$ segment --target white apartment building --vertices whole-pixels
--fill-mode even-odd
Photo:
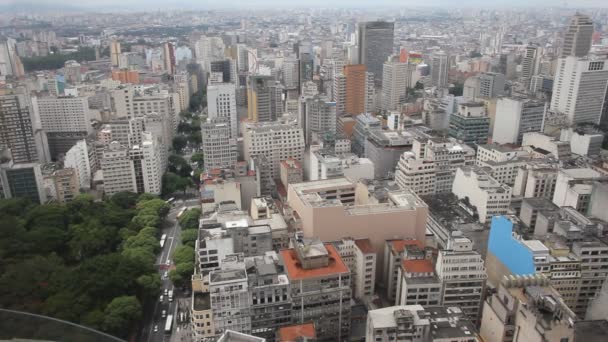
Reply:
[[[546,106],[545,102],[526,98],[506,97],[498,99],[496,106],[496,111],[494,119],[494,125],[492,137],[492,142],[500,144],[522,144],[523,134],[529,132],[539,132],[542,130]]]
[[[301,163],[303,162],[303,158],[305,146],[304,135],[302,128],[298,127],[297,123],[288,119],[287,121],[250,123],[245,124],[243,133],[244,141],[244,152],[245,160],[249,160],[253,157],[260,155],[265,156],[269,162],[271,175],[275,179],[280,176],[280,162],[292,158]]]
[[[557,174],[554,196],[552,200],[554,204],[560,207],[566,206],[570,206],[584,213],[583,207],[588,205],[591,196],[592,188],[591,181],[602,178],[602,174],[590,168],[578,168],[576,169],[560,169]]]
[[[211,71],[210,64],[213,61],[219,60],[224,58],[225,54],[225,46],[221,37],[210,37],[204,36],[194,43],[194,52],[197,64],[200,64],[205,71]],[[247,55],[247,51],[245,49],[244,53]],[[241,66],[239,62],[239,67]]]
[[[426,259],[407,259],[402,261],[398,270],[398,274],[397,295],[395,301],[395,305],[418,305],[431,306],[440,305],[441,301],[441,291],[442,285],[440,280],[435,273],[432,262]]]
[[[34,109],[35,116],[39,121],[42,129],[48,132],[81,132],[92,133],[92,126],[90,121],[92,117],[88,104],[88,97],[32,97],[31,101]]]
[[[548,136],[544,134],[536,132],[532,132],[530,133],[524,133],[521,145],[525,147],[532,147],[536,149],[541,149],[551,154],[558,159],[565,159],[569,158],[571,154],[570,143],[564,141],[560,141],[553,137]]]
[[[204,161],[204,166],[207,171],[213,169],[220,169],[229,168],[235,165],[237,161],[237,147],[236,138],[231,138],[231,128],[229,119],[225,117],[217,117],[215,118],[209,118],[206,123],[202,124],[202,146]]]
[[[480,319],[482,300],[487,276],[483,258],[479,253],[473,250],[473,241],[465,237],[458,237],[450,240],[446,250],[440,250],[435,267],[435,270],[442,283],[441,304],[445,306],[458,306],[474,323]]]
[[[493,144],[487,144],[485,145],[479,145],[476,161],[476,166],[484,167],[488,169],[491,176],[500,183],[511,185],[515,183],[518,169],[526,164],[526,160],[529,154],[525,151],[520,150],[516,150],[506,146]]]
[[[359,239],[346,238],[332,243],[345,264],[349,269],[351,273],[351,279],[352,297],[359,299],[367,298],[371,299],[374,294],[376,271],[376,253],[372,248],[369,239]]]
[[[89,152],[87,144],[85,140],[79,140],[66,154],[64,160],[64,168],[71,168],[75,169],[79,180],[80,187],[86,189],[90,188],[91,180],[91,167],[89,159]]]
[[[336,130],[336,103],[330,101],[326,96],[313,95],[315,96],[302,98],[300,105],[300,121],[305,131],[305,136],[307,144],[311,144],[313,141],[317,141],[329,135],[331,136],[335,136]]]
[[[485,223],[491,220],[492,216],[503,215],[507,213],[511,200],[511,195],[512,191],[510,187],[500,183],[490,176],[487,170],[477,167],[464,167],[457,169],[453,184],[452,192],[460,199],[468,198],[469,203],[476,208],[480,223]]]
[[[129,153],[129,149],[117,142],[111,142],[103,152],[100,164],[103,173],[104,187],[104,192],[109,196],[119,192],[126,191],[137,192],[134,165]]]
[[[360,158],[352,153],[332,153],[322,150],[311,151],[309,159],[310,165],[308,172],[308,180],[322,180],[337,177],[345,177],[355,182],[361,179],[374,179],[374,164],[367,158]]]
[[[162,186],[162,176],[164,172],[160,148],[157,143],[152,134],[148,132],[142,132],[143,140],[141,144],[141,149],[143,153],[143,158],[141,163],[143,180],[144,191],[148,193],[159,195],[161,194]]]
[[[232,330],[248,334],[252,331],[251,322],[252,318],[250,314],[251,307],[249,295],[247,274],[243,264],[243,268],[230,269],[226,268],[209,272],[209,282],[210,304],[213,315],[214,326],[216,335],[220,335],[227,330]]]
[[[529,162],[517,168],[516,172],[517,172],[513,188],[513,196],[528,198],[534,197],[552,199],[554,195],[556,185],[558,170],[558,166],[556,163],[534,162]]]
[[[564,114],[570,123],[582,123],[587,122],[599,124],[602,112],[605,105],[606,93],[608,85],[608,60],[591,57],[579,57],[570,56],[558,59],[552,94],[550,110]]]
[[[220,83],[207,86],[208,118],[223,117],[229,118],[230,128],[230,137],[234,139],[238,138],[238,123],[236,101],[236,89],[234,84],[230,83]]]
[[[382,89],[382,110],[399,110],[401,104],[405,103],[407,95],[407,88],[410,87],[410,81],[415,70],[416,66],[413,64],[394,62],[385,62],[383,66]]]
[[[569,141],[572,153],[584,156],[596,157],[600,155],[604,138],[604,134],[598,131],[594,132],[577,131],[570,127],[571,128],[562,128],[560,135],[560,141]]]

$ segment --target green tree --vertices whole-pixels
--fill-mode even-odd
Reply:
[[[198,230],[194,229],[190,229],[186,230],[183,230],[181,235],[182,243],[193,248],[195,247],[196,240],[198,239]]]
[[[124,192],[119,192],[115,194],[111,197],[111,201],[115,204],[121,208],[125,209],[134,208],[138,200],[138,194],[133,192],[123,191]]]
[[[201,153],[197,152],[192,154],[190,159],[192,163],[193,162],[197,163],[197,164],[199,168],[203,168],[204,166],[204,155]]]
[[[192,208],[194,209],[190,209],[186,210],[178,220],[180,225],[184,230],[191,229],[198,229],[199,225],[199,219],[201,214],[201,210],[198,208]]]
[[[176,248],[173,255],[173,260],[175,264],[178,264],[190,262],[194,261],[195,252],[193,247],[183,245]]]
[[[188,262],[177,264],[175,269],[180,276],[184,279],[191,279],[191,277],[194,271],[194,262],[192,261]]]
[[[95,219],[91,219],[80,224],[75,224],[70,226],[69,230],[71,237],[68,243],[71,257],[76,260],[80,260],[110,251],[114,249],[117,243],[116,234],[118,230],[114,227],[102,226],[99,221]]]
[[[157,227],[159,226],[161,221],[157,215],[143,214],[139,214],[132,218],[132,227],[137,230],[139,231],[141,228],[146,227],[152,226],[153,227]]]
[[[137,278],[137,283],[143,291],[144,295],[150,297],[154,297],[160,294],[160,290],[162,282],[161,283],[160,275],[156,272],[143,275]]]
[[[187,138],[189,143],[193,145],[198,146],[202,143],[202,134],[200,130],[196,130],[198,131],[193,131],[189,134]]]
[[[188,144],[188,139],[186,136],[182,135],[178,135],[173,138],[172,145],[174,151],[178,152],[178,153],[182,151],[185,146],[186,148],[187,142]]]
[[[104,330],[108,332],[124,338],[128,336],[130,331],[129,331],[133,323],[142,318],[142,307],[136,297],[132,296],[121,296],[113,299],[106,307],[104,311],[105,318],[103,325]]]
[[[187,283],[186,282],[184,278],[181,274],[178,273],[176,269],[174,269],[170,271],[168,275],[172,283],[177,287],[185,287],[183,286]]]
[[[177,131],[179,133],[188,134],[192,132],[191,126],[189,123],[185,122],[181,122],[178,124]]]
[[[421,83],[423,82],[417,81],[415,85],[415,88],[413,89],[420,90],[424,89],[424,85]]]
[[[137,203],[143,202],[155,199],[156,199],[160,198],[156,195],[148,193],[142,193],[137,199]]]
[[[141,212],[153,212],[157,214],[161,218],[165,218],[168,213],[169,213],[170,209],[170,205],[164,201],[158,198],[155,198],[150,200],[138,202],[137,207]]]

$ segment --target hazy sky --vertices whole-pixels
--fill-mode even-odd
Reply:
[[[535,7],[546,6],[566,6],[571,8],[588,7],[608,7],[608,0],[497,0],[493,1],[483,0],[361,0],[80,0],[76,1],[72,0],[0,0],[0,5],[42,5],[47,8],[55,5],[64,6],[92,8],[106,8],[113,7],[147,9],[152,9],[160,7],[167,8],[194,8],[198,9],[211,8],[222,8],[237,7],[241,8],[258,7],[366,7],[392,6],[403,7],[412,6],[473,7],[492,7],[525,6]]]

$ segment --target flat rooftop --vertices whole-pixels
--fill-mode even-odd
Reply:
[[[193,310],[196,311],[200,311],[209,310],[210,308],[210,296],[209,292],[193,292]]]
[[[340,178],[328,179],[301,183],[291,184],[290,185],[296,193],[301,194],[324,191],[328,189],[345,188],[354,188],[355,184],[346,178],[342,177]]]
[[[312,339],[316,339],[316,331],[313,323],[307,323],[303,324],[286,326],[279,328],[278,333],[278,342],[290,342],[297,341],[301,337]]]
[[[414,318],[414,324],[418,323],[420,319],[417,313],[425,309],[420,305],[407,305],[405,306],[394,306],[373,310],[368,311],[368,315],[373,325],[374,329],[379,329],[395,327],[397,326],[395,319],[395,311],[402,310],[412,313]],[[427,326],[429,321],[426,321]]]
[[[335,247],[330,244],[324,244],[330,258],[328,266],[311,269],[303,269],[294,249],[288,249],[280,251],[280,254],[284,262],[286,272],[290,280],[301,280],[322,277],[349,272],[348,268],[344,263],[335,248]]]

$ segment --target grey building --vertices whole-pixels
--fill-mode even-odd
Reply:
[[[28,198],[34,203],[38,203],[42,204],[46,202],[46,195],[43,184],[43,178],[39,164],[35,163],[21,163],[15,164],[10,161],[0,165],[0,198]]]
[[[463,142],[468,145],[482,144],[486,144],[488,139],[490,118],[485,113],[485,108],[483,103],[461,103],[459,107],[458,113],[455,113],[450,116],[449,132],[449,136]]]
[[[365,151],[364,156],[370,160],[374,166],[374,174],[375,178],[380,179],[384,178],[393,174],[401,156],[405,152],[412,150],[413,136],[404,131],[390,131],[374,130],[369,132],[369,135],[365,142]]]
[[[382,80],[383,74],[383,65],[389,56],[393,54],[394,34],[394,23],[381,21],[366,22],[359,23],[358,29],[359,63],[366,65],[367,71],[373,73],[375,80]]]
[[[209,119],[201,125],[202,139],[202,147],[204,159],[204,166],[206,170],[230,168],[237,164],[237,146],[236,139],[231,137],[231,130],[230,119],[225,117],[217,117]]]
[[[440,88],[447,88],[448,86],[449,57],[444,51],[440,51],[433,54],[431,61],[431,85]]]
[[[310,145],[315,139],[320,139],[328,135],[334,137],[336,133],[336,103],[329,100],[328,97],[316,95],[312,97],[302,98],[300,102],[300,124],[304,129],[305,140],[307,145]]]
[[[248,76],[247,85],[248,116],[249,120],[257,122],[270,121],[274,121],[283,114],[284,110],[283,106],[282,97],[284,87],[271,76],[255,75]]]
[[[364,157],[365,153],[365,147],[367,138],[371,131],[382,130],[382,125],[379,119],[372,115],[367,113],[355,116],[355,126],[353,131],[352,152],[356,154],[360,157]]]
[[[13,162],[18,163],[25,163],[37,161],[38,159],[31,115],[24,96],[18,95],[7,95],[5,96],[0,96],[0,145],[9,148],[11,152]]]
[[[594,26],[592,21],[588,16],[577,13],[572,17],[567,30],[564,35],[564,41],[561,56],[562,57],[570,56],[583,57],[587,55],[591,47],[592,37],[594,30]]]

